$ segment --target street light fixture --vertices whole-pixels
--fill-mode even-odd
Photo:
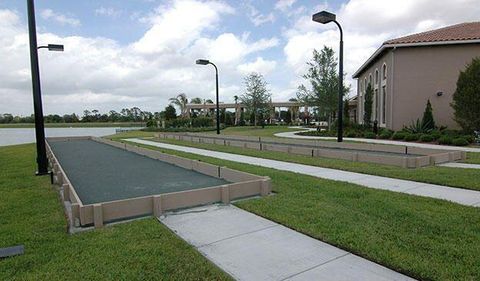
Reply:
[[[30,51],[31,70],[32,78],[32,86],[34,107],[35,125],[37,156],[36,162],[37,160],[38,169],[35,175],[45,175],[49,174],[48,167],[48,161],[46,153],[45,136],[43,112],[42,104],[41,91],[38,57],[38,49],[43,48],[47,48],[51,51],[63,51],[63,45],[51,44],[44,46],[37,46],[36,28],[35,17],[34,0],[27,0],[28,20],[29,31]]]
[[[337,136],[337,141],[342,143],[343,139],[343,31],[340,24],[336,20],[336,15],[332,13],[325,11],[317,13],[312,16],[312,20],[319,23],[325,24],[333,22],[338,26],[340,33],[339,61],[339,68],[338,103],[338,116],[337,121],[338,125]]]
[[[50,51],[58,51],[63,52],[64,50],[64,45],[56,44],[49,44],[45,46],[40,46],[36,48],[39,49],[46,48]]]
[[[216,128],[217,134],[220,134],[220,125],[219,106],[219,92],[218,73],[218,69],[216,65],[208,60],[204,59],[197,59],[196,62],[197,65],[206,65],[210,64],[214,66],[216,74]]]

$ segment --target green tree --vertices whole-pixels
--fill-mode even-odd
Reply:
[[[465,131],[470,132],[477,130],[480,130],[480,57],[478,57],[473,59],[471,63],[467,65],[466,69],[460,73],[457,83],[457,88],[453,95],[453,101],[451,105],[454,110],[454,116],[455,120]]]
[[[165,116],[164,114],[165,120],[171,120],[176,119],[177,116],[176,111],[174,106],[170,105],[168,105],[165,109]]]
[[[370,82],[367,86],[364,99],[364,113],[363,120],[365,125],[369,127],[371,126],[371,122],[373,106],[373,90],[371,85]]]
[[[320,116],[328,119],[335,118],[335,114],[338,106],[338,84],[337,59],[335,58],[333,49],[325,46],[319,53],[316,49],[313,52],[313,57],[311,61],[307,62],[308,68],[307,73],[302,77],[310,82],[310,89],[303,84],[298,87],[297,98],[303,103],[312,106],[317,106]],[[350,88],[344,86],[343,93],[345,96],[350,90]]]
[[[258,73],[251,73],[244,78],[244,81],[246,89],[244,94],[240,98],[242,102],[245,106],[248,111],[252,113],[254,121],[254,126],[258,126],[257,125],[258,120],[264,116],[269,112],[270,108],[269,102],[271,97],[271,94],[267,87],[267,83],[262,75]]]
[[[433,110],[430,102],[428,99],[425,110],[423,114],[422,123],[422,128],[426,129],[431,130],[435,129],[435,124],[433,114]]]

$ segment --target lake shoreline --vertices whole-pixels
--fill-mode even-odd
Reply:
[[[87,122],[79,122],[75,123],[45,123],[45,128],[106,128],[133,127],[137,127],[140,129],[145,126],[145,122]],[[32,123],[9,123],[7,124],[0,124],[0,129],[17,128],[34,128],[36,124]]]

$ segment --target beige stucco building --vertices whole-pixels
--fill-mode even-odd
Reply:
[[[364,109],[364,99],[367,86],[370,82],[374,91],[372,114],[372,121],[377,120],[379,126],[395,130],[399,130],[410,124],[417,119],[421,119],[428,99],[431,102],[435,121],[438,126],[447,126],[451,128],[459,128],[453,118],[453,110],[450,106],[459,74],[473,58],[480,56],[480,21],[471,23],[464,23],[386,41],[352,76],[357,79],[357,119],[359,123],[363,123]]]

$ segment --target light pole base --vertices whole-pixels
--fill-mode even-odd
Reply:
[[[49,174],[52,173],[48,171],[44,172],[40,172],[38,171],[34,174],[37,176],[51,175]]]

